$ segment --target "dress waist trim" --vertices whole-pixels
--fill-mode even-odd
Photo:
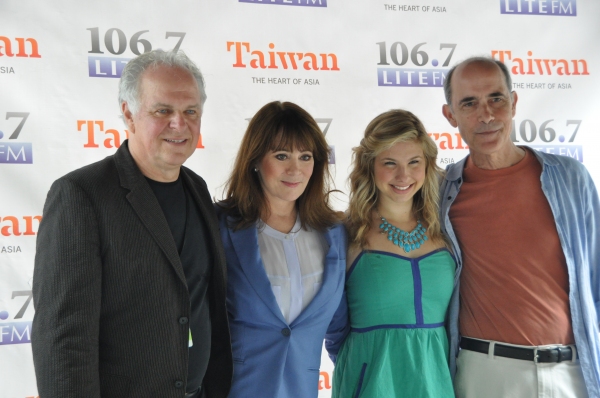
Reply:
[[[379,329],[428,329],[441,327],[445,326],[443,322],[439,323],[425,324],[394,324],[376,325],[363,328],[351,328],[351,332],[359,333],[363,333]]]

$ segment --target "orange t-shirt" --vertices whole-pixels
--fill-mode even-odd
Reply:
[[[526,155],[519,163],[507,168],[495,170],[480,169],[468,162],[463,174],[464,181],[459,194],[450,210],[450,218],[462,251],[463,265],[460,282],[461,305],[459,322],[461,335],[470,337],[521,345],[574,344],[569,305],[569,283],[567,267],[551,209],[541,187],[540,179],[542,167],[533,154],[526,150]]]

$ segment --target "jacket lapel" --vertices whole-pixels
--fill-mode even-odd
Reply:
[[[260,298],[276,317],[285,324],[287,324],[284,318],[273,294],[270,282],[266,274],[263,263],[260,257],[260,250],[259,250],[257,229],[254,227],[250,227],[238,231],[228,230],[233,245],[238,258],[240,266],[250,284]]]
[[[335,228],[328,228],[324,234],[324,236],[329,246],[329,249],[325,257],[324,264],[323,281],[321,287],[313,299],[308,305],[293,322],[291,326],[298,324],[311,317],[329,302],[338,282],[335,277],[336,273],[336,265],[332,263],[339,261],[340,255],[338,252],[340,245],[332,243],[334,239],[339,239],[339,236],[335,238]],[[345,256],[340,257],[344,258]]]
[[[181,281],[186,285],[186,280],[182,265],[169,227],[160,205],[148,183],[131,156],[126,141],[121,146],[115,155],[115,160],[120,180],[121,186],[131,191],[125,196],[143,224],[166,256],[170,264]]]
[[[208,239],[214,257],[214,261],[219,264],[218,269],[220,272],[219,280],[226,286],[226,261],[224,252],[222,248],[218,222],[213,205],[207,190],[205,196],[196,189],[198,184],[194,182],[188,174],[189,169],[182,167],[181,170],[185,185],[191,194],[201,215],[209,234]],[[216,272],[217,268],[213,266],[211,272]]]

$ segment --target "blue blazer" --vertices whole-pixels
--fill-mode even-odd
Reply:
[[[347,240],[344,227],[339,224],[328,229],[324,234],[329,246],[325,261],[322,286],[312,301],[291,324],[287,324],[278,306],[260,256],[257,229],[252,227],[234,232],[228,225],[229,218],[221,212],[219,216],[220,231],[225,250],[228,276],[227,303],[231,334],[234,363],[234,376],[229,398],[245,397],[310,398],[317,397],[323,339],[333,361],[349,329],[347,303],[344,291]]]

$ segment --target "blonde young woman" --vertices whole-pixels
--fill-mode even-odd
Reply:
[[[438,189],[440,170],[436,165],[437,148],[418,119],[412,113],[402,110],[391,110],[376,117],[368,126],[359,146],[354,149],[354,166],[350,178],[351,188],[348,221],[349,246],[346,288],[352,330],[340,350],[334,373],[333,397],[343,398],[356,397],[454,397],[448,362],[448,341],[444,325],[448,306],[454,285],[455,263],[442,235],[438,218]]]
[[[226,254],[228,278],[227,304],[230,326],[234,365],[233,381],[229,398],[264,397],[291,398],[317,398],[319,372],[323,339],[330,354],[334,359],[347,331],[347,307],[343,291],[346,261],[346,234],[338,213],[329,206],[328,146],[316,122],[304,109],[290,102],[272,102],[261,108],[252,119],[242,140],[232,174],[227,184],[226,197],[218,206],[221,235]]]

